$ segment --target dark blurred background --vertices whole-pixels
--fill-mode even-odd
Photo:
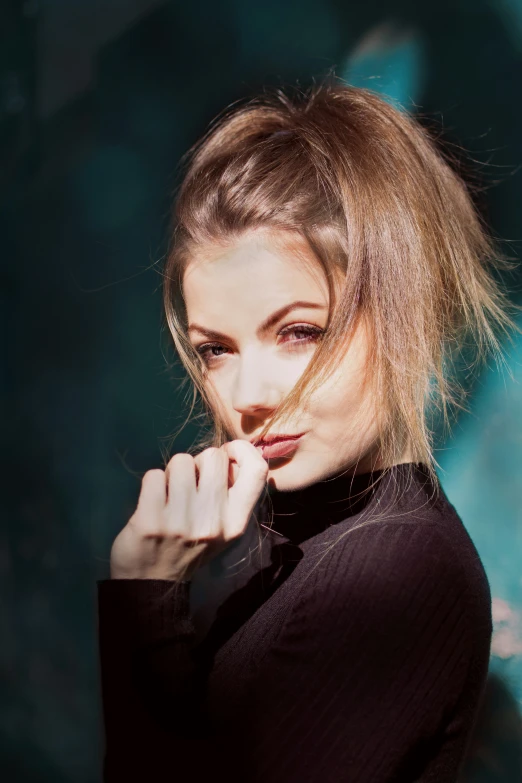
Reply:
[[[179,384],[184,372],[168,352],[166,335],[161,334],[161,270],[171,198],[179,158],[225,105],[270,86],[306,85],[331,69],[353,84],[370,87],[441,124],[442,139],[465,150],[485,186],[480,205],[494,235],[506,240],[506,251],[519,258],[522,238],[522,0],[443,0],[436,3],[321,0],[193,0],[189,2],[152,0],[0,0],[0,218],[5,361],[3,380],[3,518],[0,554],[0,778],[9,782],[101,781],[102,732],[96,633],[96,580],[108,577],[110,545],[134,509],[143,471],[162,466],[167,440],[187,415]],[[492,363],[474,383],[469,412],[461,415],[451,438],[440,438],[440,480],[475,542],[491,581],[495,627],[488,689],[463,778],[468,783],[516,783],[521,773],[522,634],[522,338],[505,347],[509,372]],[[514,302],[522,303],[522,268],[506,279]],[[198,433],[193,423],[176,439],[173,451],[185,451]]]

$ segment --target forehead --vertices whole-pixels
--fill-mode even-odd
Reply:
[[[189,261],[183,280],[183,288],[187,309],[199,308],[199,304],[207,308],[208,303],[219,304],[231,303],[238,300],[261,302],[265,300],[274,306],[282,305],[294,298],[304,298],[313,296],[316,301],[328,302],[328,289],[324,272],[303,238],[287,235],[275,236],[266,232],[257,232],[245,235],[225,248],[209,248]]]

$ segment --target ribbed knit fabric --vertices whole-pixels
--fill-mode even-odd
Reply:
[[[438,499],[423,464],[404,463],[387,472],[376,472],[352,479],[340,476],[293,493],[274,493],[274,529],[265,535],[259,563],[244,570],[235,587],[214,601],[215,614],[199,642],[191,606],[192,582],[174,583],[162,580],[102,580],[98,581],[98,625],[105,738],[103,773],[104,783],[224,780],[257,783],[456,783],[482,697],[487,674],[492,629],[490,588],[479,556],[462,522],[438,483]]]

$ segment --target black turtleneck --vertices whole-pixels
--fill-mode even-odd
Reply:
[[[455,783],[485,689],[491,634],[491,598],[486,575],[471,539],[439,483],[432,482],[425,466],[406,462],[389,470],[353,476],[342,474],[294,492],[270,492],[274,513],[272,530],[249,525],[248,534],[218,562],[210,563],[205,576],[177,585],[161,580],[99,580],[98,585],[99,638],[105,745],[103,771],[105,783],[120,781],[206,781],[213,776],[241,783],[352,783]],[[261,545],[252,556],[261,529]]]
[[[353,475],[345,471],[294,491],[284,491],[270,490],[269,495],[273,513],[272,529],[287,537],[294,543],[298,544],[316,535],[329,527],[352,517],[358,517],[368,505],[374,502],[375,495],[379,492],[379,484],[382,478],[387,476],[383,468],[369,473]],[[402,468],[395,467],[395,471],[411,467],[412,463],[404,463]],[[424,466],[420,465],[416,468],[419,473],[426,470]]]

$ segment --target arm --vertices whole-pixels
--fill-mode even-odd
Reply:
[[[436,752],[441,730],[462,694],[477,637],[470,634],[472,624],[482,638],[482,660],[488,660],[487,608],[481,603],[477,615],[459,557],[433,525],[388,524],[355,530],[339,545],[343,554],[330,558],[321,578],[319,567],[313,572],[275,644],[259,663],[248,698],[249,714],[242,717],[245,731],[240,741],[245,750],[244,780],[253,783],[337,783],[347,781],[361,783],[402,783],[407,780],[421,780],[426,759]],[[438,781],[456,781],[457,768],[448,768]],[[459,764],[454,757],[447,766]]]
[[[98,613],[102,695],[105,729],[104,783],[198,779],[205,763],[212,755],[211,743],[215,745],[205,711],[200,708],[206,695],[206,675],[191,655],[195,649],[196,631],[189,610],[190,574],[228,547],[230,542],[241,537],[264,487],[268,465],[251,443],[235,440],[202,452],[195,457],[180,452],[173,455],[165,471],[158,469],[145,472],[136,510],[112,544],[110,562],[111,579],[98,581]]]
[[[103,766],[103,783],[114,783],[151,780],[182,780],[196,773],[196,764],[202,750],[209,749],[202,717],[198,713],[195,684],[196,668],[190,655],[196,632],[189,613],[190,581],[175,584],[168,580],[150,579],[108,579],[98,581],[98,625],[102,697],[105,732],[105,748]],[[193,724],[198,719],[198,732],[194,733]]]

